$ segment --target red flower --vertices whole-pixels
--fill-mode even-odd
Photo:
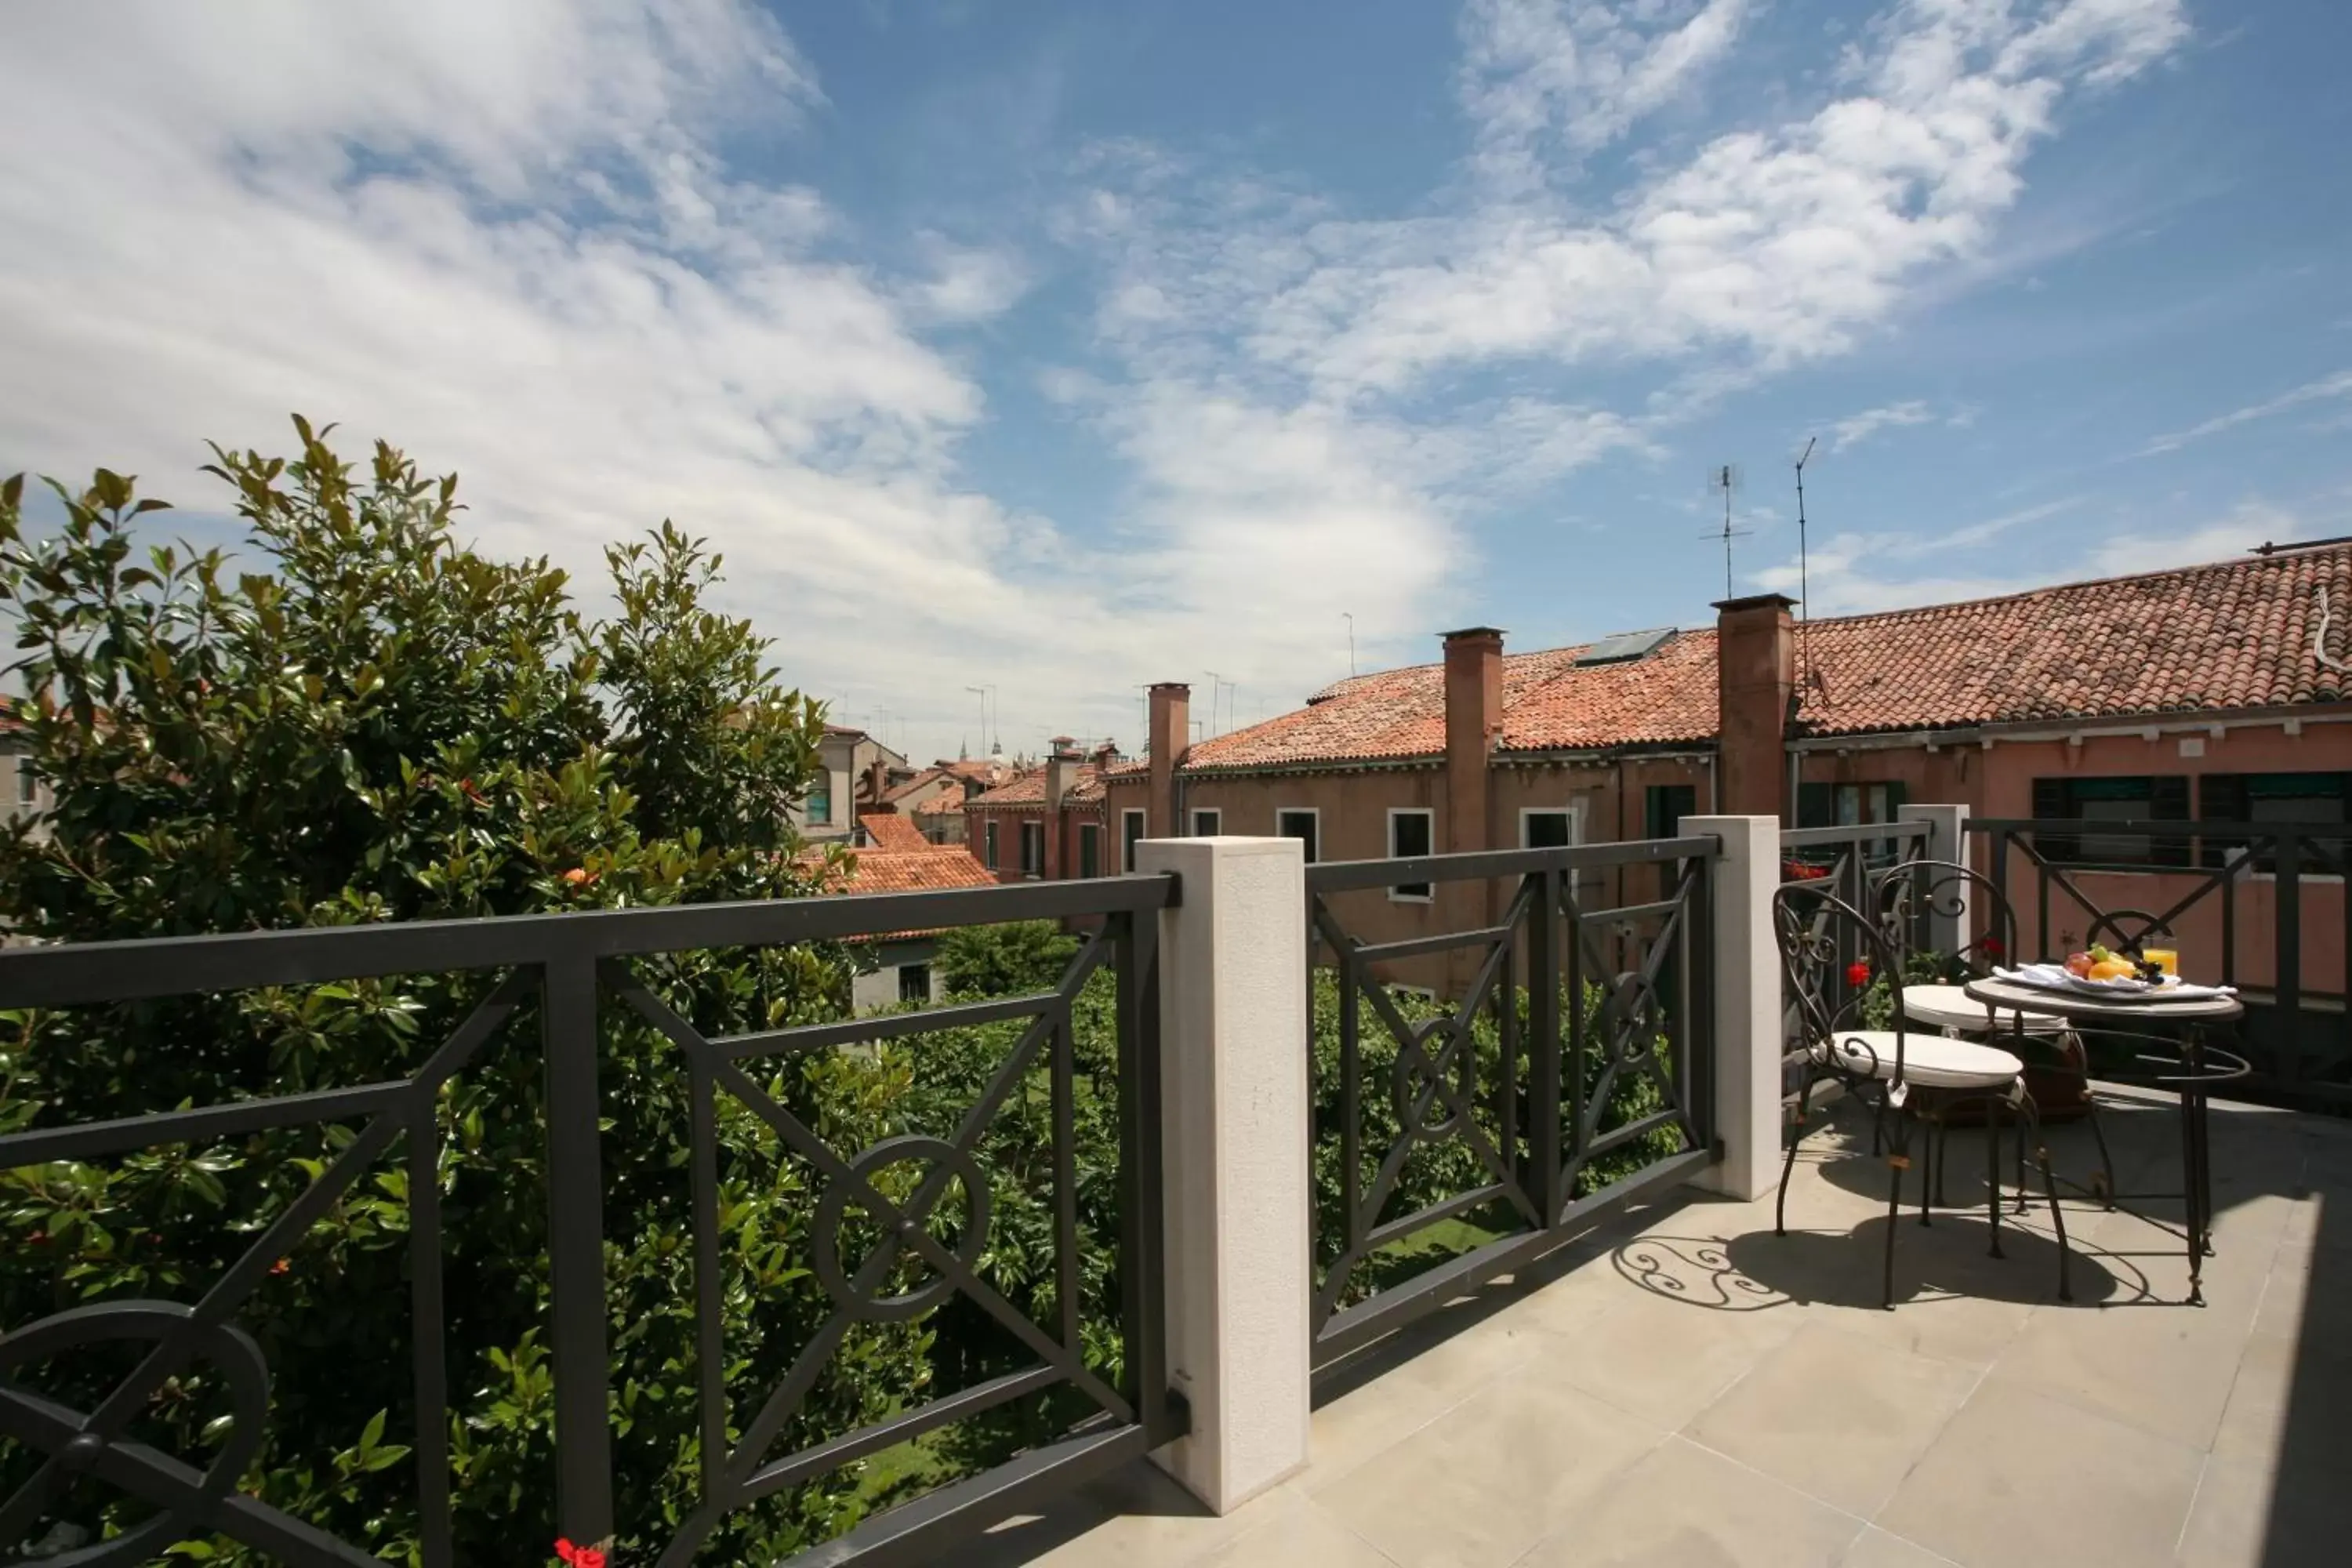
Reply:
[[[282,1258],[273,1262],[268,1272],[275,1276],[282,1276],[290,1271],[290,1261]]]
[[[2003,944],[1996,935],[1987,935],[1979,943],[1980,950],[1988,958],[1998,959],[2003,956],[2005,952]]]
[[[604,1568],[606,1559],[604,1552],[596,1548],[576,1546],[567,1539],[559,1538],[555,1544],[555,1551],[558,1557],[572,1568]]]
[[[1856,960],[1848,965],[1845,973],[1848,984],[1853,987],[1859,988],[1868,984],[1871,973],[1868,960]]]

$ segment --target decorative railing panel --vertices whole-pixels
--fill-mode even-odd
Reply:
[[[471,974],[480,1000],[416,1068],[394,1079],[90,1121],[53,1105],[0,1137],[0,1173],[37,1167],[63,1180],[89,1162],[326,1127],[331,1150],[214,1279],[139,1296],[82,1300],[0,1329],[0,1552],[37,1538],[65,1500],[86,1519],[109,1498],[135,1500],[142,1512],[126,1527],[121,1506],[53,1561],[79,1564],[143,1563],[179,1541],[218,1536],[292,1564],[373,1563],[378,1555],[241,1489],[288,1397],[240,1314],[259,1289],[300,1262],[302,1238],[369,1182],[404,1199],[413,1394],[399,1432],[354,1433],[359,1466],[413,1473],[416,1557],[429,1568],[456,1563],[442,1180],[446,1092],[511,1023],[530,1021],[543,1071],[548,1453],[517,1458],[516,1510],[573,1542],[667,1565],[688,1563],[730,1514],[829,1471],[1032,1394],[1058,1396],[1054,1435],[1006,1462],[882,1511],[811,1553],[825,1562],[894,1560],[1000,1518],[1185,1429],[1165,1368],[1156,916],[1174,899],[1174,879],[1152,876],[958,891],[331,929],[13,950],[0,954],[0,1010],[121,1009],[277,987],[362,986],[388,975]],[[778,948],[976,924],[1068,917],[1100,921],[1058,984],[1041,994],[864,1018],[730,1033],[692,1021],[669,994],[677,954]],[[699,1497],[681,1519],[615,1519],[614,1435],[646,1380],[629,1367],[607,1278],[606,1194],[622,1171],[680,1169],[689,1231]],[[1011,1048],[945,1131],[912,1126],[852,1144],[779,1092],[782,1063],[944,1031],[1026,1021]],[[766,1155],[749,1146],[752,1130],[805,1193],[806,1268],[828,1306],[795,1353],[771,1365],[745,1365],[726,1340],[727,1172]],[[913,1324],[955,1302],[985,1316],[1018,1365],[782,1453],[830,1357],[866,1326]],[[1010,1300],[982,1263],[996,1223],[980,1146],[992,1121],[1029,1100],[1050,1135],[1052,1310],[1042,1315]],[[618,1112],[604,1055],[622,1017],[658,1032],[691,1097],[688,1148],[619,1148],[602,1125]],[[1118,1233],[1087,1242],[1108,1251],[1118,1290],[1107,1323],[1083,1321],[1077,1120],[1083,1089],[1090,1114],[1111,1118]],[[221,1404],[220,1438],[207,1454],[165,1454],[137,1426],[152,1401],[191,1382]],[[1072,1014],[1094,975],[1115,975],[1115,1083],[1082,1082]],[[97,1352],[129,1370],[72,1404],[38,1374],[59,1357]],[[1112,1364],[1089,1354],[1089,1333],[1118,1340]]]
[[[1311,1036],[1316,1041],[1316,1159],[1337,1169],[1318,1184],[1337,1199],[1318,1215],[1317,1357],[1328,1361],[1549,1247],[1600,1210],[1715,1159],[1706,1095],[1712,1081],[1710,869],[1720,841],[1707,837],[1323,865],[1307,868]],[[1370,942],[1354,934],[1349,900],[1428,885],[1433,919],[1457,928]],[[1593,870],[1640,864],[1667,868],[1667,895],[1652,902],[1601,908],[1589,898]],[[1466,1227],[1477,1243],[1415,1273],[1415,1245]]]
[[[1966,822],[1981,869],[2014,907],[2028,956],[2054,960],[2094,942],[2123,950],[2168,940],[2180,951],[2184,973],[2240,987],[2252,1006],[2244,1040],[2256,1068],[2247,1092],[2301,1105],[2352,1107],[2352,1008],[2347,1005],[2347,976],[2352,976],[2352,888],[2345,824],[1983,819]],[[2117,846],[2146,851],[2116,858]]]

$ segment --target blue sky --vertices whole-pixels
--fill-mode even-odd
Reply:
[[[461,472],[482,542],[593,571],[598,543],[672,515],[727,552],[733,602],[775,637],[785,674],[922,755],[979,741],[973,683],[995,686],[1006,744],[1032,751],[1055,731],[1138,741],[1139,682],[1231,679],[1213,727],[1286,708],[1347,668],[1347,619],[1363,668],[1432,658],[1440,628],[1490,622],[1528,649],[1638,626],[1706,624],[1724,580],[1706,469],[1738,464],[1737,588],[1796,590],[1790,461],[1808,437],[1813,609],[1835,614],[2223,556],[2265,540],[2352,532],[2352,108],[2333,75],[2352,47],[2352,8],[2328,0],[1469,0],[1309,5],[523,0],[324,6],[216,2],[205,6],[9,7],[0,27],[0,471],[131,468],[205,535],[203,440],[275,447],[296,407]]]

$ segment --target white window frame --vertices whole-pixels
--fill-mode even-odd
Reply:
[[[993,872],[999,869],[1000,837],[996,819],[992,816],[982,823],[983,863],[986,868]]]
[[[1123,873],[1133,874],[1136,870],[1134,847],[1143,840],[1148,831],[1146,808],[1122,808],[1120,815],[1119,847]],[[1130,834],[1129,827],[1130,821],[1137,825],[1136,831]]]
[[[1017,826],[1022,875],[1032,879],[1041,879],[1045,873],[1046,858],[1046,837],[1045,822],[1024,819]],[[1035,856],[1033,863],[1030,848],[1033,840],[1035,846]]]
[[[1402,858],[1398,848],[1397,825],[1400,818],[1410,816],[1423,817],[1427,826],[1425,838],[1428,847],[1425,854],[1436,854],[1435,811],[1428,807],[1390,807],[1386,814],[1386,847],[1390,858]],[[1387,890],[1388,900],[1398,903],[1433,904],[1434,883],[1421,883],[1390,887]],[[1423,889],[1418,892],[1404,890],[1414,886]]]
[[[1573,800],[1559,805],[1524,806],[1519,809],[1517,847],[1523,848],[1531,847],[1528,819],[1536,815],[1566,815],[1570,820],[1570,847],[1584,844],[1584,802]]]
[[[18,805],[35,805],[38,799],[38,781],[34,770],[33,759],[27,754],[19,754],[16,759],[16,801]]]
[[[1286,837],[1283,827],[1284,817],[1301,815],[1309,816],[1314,825],[1313,854],[1307,858],[1307,864],[1318,863],[1321,859],[1322,841],[1319,807],[1305,807],[1277,806],[1275,813],[1275,828],[1276,837]]]
[[[1222,834],[1222,807],[1192,808],[1190,816],[1193,837],[1216,837]],[[1201,822],[1204,817],[1210,820],[1211,825],[1207,833],[1201,832]]]
[[[1102,826],[1097,823],[1082,822],[1077,826],[1077,850],[1078,865],[1075,869],[1077,875],[1085,876],[1086,848],[1090,842],[1094,847],[1094,868],[1091,875],[1097,878],[1104,874],[1102,848]]]

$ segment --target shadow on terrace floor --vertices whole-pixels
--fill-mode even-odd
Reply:
[[[2217,1256],[2206,1266],[2208,1308],[2189,1308],[2177,1200],[2136,1201],[2146,1219],[2074,1194],[2066,1205],[2074,1301],[2057,1300],[2057,1245],[2037,1174],[2027,1214],[2001,1213],[2002,1259],[1990,1258],[1984,1210],[1939,1210],[1920,1227],[1916,1169],[1896,1229],[1897,1310],[1880,1310],[1887,1164],[1871,1157],[1869,1119],[1851,1107],[1800,1154],[1784,1237],[1772,1234],[1772,1199],[1741,1204],[1688,1192],[1621,1215],[1318,1377],[1313,1463],[1303,1477],[1228,1518],[1213,1519],[1150,1466],[1135,1466],[954,1554],[957,1563],[1092,1568],[1312,1568],[1621,1561],[1894,1563],[2323,1565],[2345,1561],[2352,1506],[2342,1458],[2342,1413],[2352,1408],[2352,1122],[2217,1108],[2213,1131]],[[2169,1101],[2103,1089],[2104,1124],[2126,1194],[2179,1185],[2177,1123]],[[1945,1182],[1953,1201],[1984,1194],[1982,1133],[1955,1132]],[[2086,1184],[2098,1162],[2088,1127],[2074,1123],[2048,1134],[2058,1173]],[[1643,1543],[1662,1504],[1679,1534]]]

